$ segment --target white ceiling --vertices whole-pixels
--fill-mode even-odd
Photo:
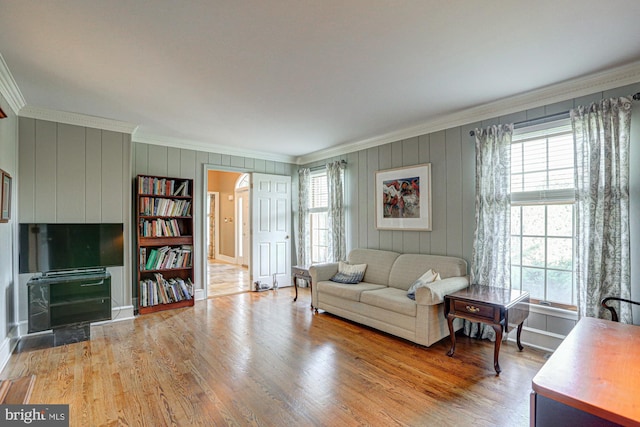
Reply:
[[[198,1],[164,0],[0,0],[0,51],[26,103],[25,111],[53,111],[78,113],[137,125],[133,140],[248,151],[293,158],[375,139],[483,105],[552,85],[640,61],[640,0],[538,0],[534,1],[484,0],[278,0],[202,0]]]

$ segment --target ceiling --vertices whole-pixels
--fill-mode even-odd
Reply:
[[[74,113],[128,123],[135,127],[133,139],[138,141],[260,153],[273,157],[294,158],[370,141],[455,114],[557,84],[634,63],[640,60],[640,0],[524,1],[492,0],[385,0],[230,0],[109,0],[0,0],[0,52],[23,98],[25,111],[52,111]]]

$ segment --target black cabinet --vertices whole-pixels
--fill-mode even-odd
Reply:
[[[93,272],[47,276],[33,278],[27,283],[28,289],[28,329],[29,333],[75,327],[79,325],[88,325],[92,322],[102,321],[111,319],[111,277],[108,271]]]

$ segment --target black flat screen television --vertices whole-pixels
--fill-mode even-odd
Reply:
[[[43,273],[66,270],[75,270],[123,265],[123,223],[88,223],[66,224],[62,223],[52,224],[31,224],[20,224],[19,236],[20,246],[20,254],[19,267],[20,273]]]

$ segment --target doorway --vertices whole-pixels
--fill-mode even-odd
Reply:
[[[205,164],[205,190],[217,194],[212,211],[217,221],[203,215],[203,231],[202,236],[205,240],[210,236],[217,240],[213,251],[215,258],[207,259],[205,275],[207,281],[206,296],[211,297],[249,291],[252,289],[252,282],[258,281],[262,284],[284,287],[291,286],[291,177],[286,175],[274,175],[254,172],[232,171],[215,169]],[[207,256],[206,248],[203,244],[202,255]],[[213,231],[207,230],[209,226],[215,227]]]
[[[250,187],[248,174],[241,172],[206,169],[207,181],[207,241],[207,294],[208,298],[245,292],[250,290],[250,276],[248,268],[248,259],[245,248],[246,243],[240,240],[243,219],[248,217]],[[250,231],[246,229],[247,239],[250,239]],[[242,183],[247,188],[239,188],[238,183]],[[246,185],[242,180],[246,176]]]

